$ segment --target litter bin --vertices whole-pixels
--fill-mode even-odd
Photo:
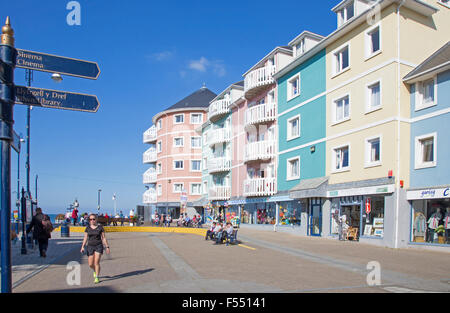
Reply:
[[[65,223],[61,225],[61,237],[70,237],[70,227],[68,223]]]

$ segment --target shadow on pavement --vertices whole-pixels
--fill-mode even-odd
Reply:
[[[104,286],[99,286],[97,287],[76,288],[72,289],[56,290],[48,290],[37,292],[32,292],[35,293],[115,293],[119,292],[117,290],[110,287]]]
[[[143,270],[129,272],[114,276],[101,276],[100,278],[102,282],[110,281],[123,278],[142,275],[150,272],[154,270],[153,268],[149,269]]]

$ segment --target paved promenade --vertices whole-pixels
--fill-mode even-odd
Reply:
[[[450,292],[450,253],[409,249],[397,250],[372,246],[354,242],[341,242],[320,238],[304,238],[287,233],[259,231],[250,229],[241,229],[238,235],[241,245],[216,245],[196,234],[164,233],[107,233],[112,255],[103,255],[100,284],[94,285],[91,271],[87,264],[87,257],[79,252],[82,234],[71,234],[70,238],[63,239],[55,232],[46,259],[40,259],[36,250],[36,256],[28,255],[24,257],[14,254],[14,293],[29,292],[142,292],[159,293],[163,292],[182,293],[249,293],[280,292],[284,293],[313,292],[368,292],[372,293],[403,292]],[[367,285],[367,263],[377,261],[381,267],[381,284],[373,287]],[[69,286],[66,279],[70,271],[66,267],[72,260],[81,264],[80,285]]]

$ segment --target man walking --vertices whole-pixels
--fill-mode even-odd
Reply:
[[[78,211],[77,207],[75,207],[72,212],[73,225],[76,226],[76,224],[78,220]]]
[[[36,215],[32,219],[32,221],[26,230],[27,236],[33,228],[33,237],[38,240],[39,247],[40,257],[46,257],[46,252],[48,248],[48,241],[51,236],[51,233],[53,229],[49,216],[43,214],[41,208],[36,208]]]

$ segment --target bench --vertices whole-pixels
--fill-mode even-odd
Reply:
[[[226,241],[226,245],[228,246],[230,244],[236,244],[237,242],[237,237],[238,229],[234,229],[231,235],[232,236],[227,236]]]

